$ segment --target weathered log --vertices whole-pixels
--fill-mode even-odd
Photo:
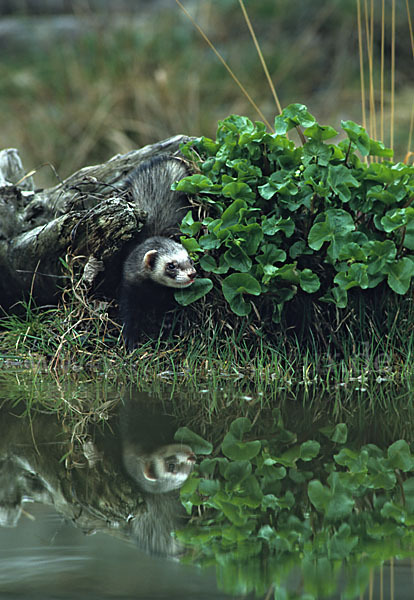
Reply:
[[[119,269],[123,247],[140,231],[146,215],[126,199],[119,184],[129,171],[148,158],[158,154],[177,154],[181,143],[189,139],[184,136],[177,136],[130,152],[124,155],[117,155],[101,165],[85,167],[51,189],[35,191],[31,177],[25,175],[17,150],[10,149],[0,152],[0,277],[0,306],[6,311],[15,303],[32,295],[38,304],[56,303],[60,289],[67,283],[68,274],[64,269],[65,259],[68,253],[83,267],[87,266],[84,281],[89,286],[98,284],[103,293],[114,293],[119,276]]]
[[[29,428],[26,420],[15,416],[16,410],[3,405],[1,411],[0,476],[0,526],[16,526],[27,498],[52,506],[63,516],[85,532],[103,531],[124,539],[130,539],[133,535],[130,522],[132,514],[139,517],[147,512],[146,504],[136,485],[124,472],[117,456],[96,447],[87,433],[85,440],[79,448],[71,442],[70,436],[53,415],[36,415]],[[77,459],[69,470],[62,458],[66,455]]]

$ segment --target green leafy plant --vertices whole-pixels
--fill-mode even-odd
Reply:
[[[275,410],[275,422],[266,439],[256,439],[251,421],[243,416],[234,420],[212,457],[208,442],[203,442],[189,430],[181,430],[176,439],[187,442],[194,441],[203,450],[201,462],[181,490],[181,499],[193,519],[177,536],[194,551],[189,559],[207,566],[216,565],[223,587],[232,594],[254,590],[260,597],[271,584],[283,592],[292,573],[302,572],[305,598],[331,597],[340,585],[339,575],[342,565],[348,570],[346,597],[353,598],[362,593],[369,580],[369,570],[391,557],[412,556],[414,513],[414,456],[408,443],[401,438],[384,449],[372,443],[356,447],[348,443],[348,427],[343,423],[320,428],[311,439],[299,440],[297,434],[284,428],[282,421]],[[298,597],[283,594],[279,597]]]
[[[342,121],[342,132],[346,137],[337,144],[329,143],[338,133],[333,127],[320,125],[302,104],[291,104],[275,120],[275,133],[269,133],[263,123],[251,121],[245,117],[233,115],[219,122],[216,141],[202,136],[184,146],[183,153],[197,165],[199,172],[178,182],[176,189],[197,196],[200,203],[208,208],[207,217],[195,222],[189,212],[182,223],[183,243],[188,250],[200,255],[199,266],[221,285],[222,294],[235,314],[245,316],[251,312],[253,298],[272,298],[272,320],[279,323],[285,303],[299,294],[312,294],[314,298],[344,308],[348,305],[350,290],[374,288],[382,284],[401,296],[409,291],[414,270],[414,166],[388,161],[393,152],[380,142],[371,139],[362,127],[351,121]],[[186,305],[207,293],[213,287],[206,277],[190,289],[176,295],[178,301]],[[297,127],[302,127],[306,142],[298,148],[285,134]],[[361,157],[378,157],[382,162],[364,162]]]

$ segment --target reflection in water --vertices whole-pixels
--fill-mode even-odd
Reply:
[[[191,549],[185,560],[202,565],[214,565],[221,590],[240,597],[255,593],[259,597],[318,599],[322,598],[391,597],[412,597],[408,562],[389,567],[389,558],[411,558],[414,539],[414,456],[409,441],[389,439],[383,446],[381,432],[361,420],[362,442],[351,428],[317,411],[306,411],[292,402],[285,412],[271,407],[257,409],[253,402],[222,408],[218,419],[198,424],[191,409],[192,430],[208,439],[210,444],[187,431],[188,441],[177,446],[174,440],[177,421],[158,410],[158,403],[147,395],[134,393],[128,396],[105,426],[83,427],[81,435],[73,436],[77,423],[64,420],[64,427],[51,415],[33,412],[31,420],[16,417],[17,409],[4,404],[0,418],[0,516],[2,540],[16,528],[36,526],[25,516],[38,513],[39,505],[28,505],[28,499],[53,507],[59,515],[77,527],[69,529],[75,534],[105,532],[107,541],[100,544],[99,553],[122,557],[115,568],[121,577],[137,563],[149,571],[155,565],[166,565],[165,561],[138,553],[137,545],[148,552],[177,557],[183,555],[183,547],[170,532],[179,528],[178,541]],[[51,537],[56,534],[53,549],[65,548],[59,537],[67,526],[54,521],[47,548],[33,544],[26,555],[19,544],[14,553],[8,548],[0,575],[2,590],[13,586],[8,570],[30,565],[39,578],[58,570],[66,583],[73,569],[87,580],[91,555],[81,545],[70,554],[49,552]],[[161,579],[180,565],[170,560],[157,577]],[[194,509],[189,523],[178,496],[182,485],[181,495],[186,507]],[[215,590],[205,596],[198,588],[193,598],[219,598]],[[403,591],[396,594],[400,576]],[[186,585],[193,579],[186,572]],[[197,467],[192,448],[199,458]],[[382,565],[382,575],[374,569]],[[411,429],[406,418],[405,431]],[[95,580],[95,591],[101,588]]]
[[[7,594],[46,598],[98,598],[113,597],[156,598],[168,600],[228,598],[218,591],[212,573],[204,575],[177,562],[143,554],[136,546],[141,546],[152,553],[173,555],[181,549],[170,532],[182,523],[185,512],[179,500],[177,487],[183,483],[194,465],[195,458],[190,448],[175,443],[167,454],[155,455],[158,460],[166,460],[165,469],[168,474],[167,492],[148,492],[140,488],[136,475],[139,463],[150,487],[157,482],[161,466],[153,467],[154,451],[172,441],[177,426],[173,418],[158,413],[155,401],[146,395],[135,394],[134,398],[128,399],[104,428],[95,427],[77,440],[72,438],[73,428],[59,424],[54,416],[33,411],[30,419],[19,417],[19,407],[4,402],[0,415],[0,516],[3,528],[0,532],[0,595]],[[101,533],[111,534],[103,539]]]
[[[179,534],[182,540],[197,550],[197,563],[216,565],[220,587],[227,591],[254,590],[260,596],[274,591],[275,597],[294,598],[336,598],[339,589],[343,598],[355,598],[361,596],[368,585],[374,569],[394,557],[411,558],[414,554],[414,456],[407,441],[399,439],[384,449],[372,443],[362,445],[348,444],[348,428],[345,423],[315,428],[307,434],[298,426],[288,429],[277,412],[273,412],[273,421],[256,420],[255,427],[247,417],[235,418],[221,442],[221,455],[202,460],[190,485],[183,488],[182,497],[188,504],[208,509]]]
[[[52,507],[36,503],[25,505],[35,519],[22,518],[16,529],[0,529],[0,598],[52,600],[90,600],[121,599],[148,600],[153,597],[159,600],[220,600],[229,597],[217,591],[214,574],[206,574],[174,561],[147,555],[134,546],[114,537],[100,534],[85,536],[80,530],[56,514]]]
[[[71,451],[70,431],[65,435],[53,417],[44,415],[36,415],[30,428],[27,420],[15,418],[3,407],[1,424],[2,450],[0,461],[0,518],[3,526],[15,526],[22,513],[22,503],[25,498],[54,505],[57,510],[87,533],[103,529],[119,537],[135,539],[139,546],[152,553],[174,555],[181,549],[171,534],[182,522],[184,512],[177,491],[187,478],[194,465],[195,456],[189,446],[171,443],[176,425],[172,419],[150,410],[154,403],[146,394],[127,400],[121,411],[120,428],[114,418],[112,431],[107,427],[104,435],[98,431],[89,439],[84,439],[79,453],[74,450],[70,456],[71,462],[69,470],[61,459]]]
[[[151,412],[151,400],[144,394],[127,399],[121,413],[121,433],[123,466],[137,484],[146,501],[147,511],[131,518],[131,531],[141,547],[151,552],[166,555],[175,555],[180,553],[181,547],[170,533],[184,524],[185,514],[177,491],[184,483],[194,467],[195,455],[188,445],[172,443],[174,432],[177,426],[173,419],[159,413]]]

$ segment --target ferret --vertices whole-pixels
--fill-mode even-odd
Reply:
[[[133,518],[131,522],[131,529],[138,545],[143,549],[151,553],[170,556],[179,555],[183,548],[171,534],[175,530],[183,526],[186,520],[186,516],[179,499],[177,491],[187,479],[195,464],[196,458],[191,448],[183,444],[168,444],[153,450],[149,453],[143,451],[139,444],[127,444],[123,447],[123,463],[128,474],[135,480],[143,494],[147,505],[147,512]]]
[[[165,493],[177,489],[182,486],[193,469],[196,458],[192,450],[189,446],[182,444],[168,444],[160,447],[150,453],[145,453],[141,451],[134,445],[130,445],[126,444],[123,453],[123,459],[125,467],[128,472],[134,479],[142,490],[154,494]]]
[[[147,218],[136,245],[126,258],[123,267],[120,294],[120,315],[124,326],[123,333],[127,349],[131,350],[136,346],[141,332],[146,331],[155,322],[159,328],[165,312],[174,306],[173,289],[188,287],[194,282],[196,271],[192,260],[183,246],[168,236],[179,233],[179,225],[188,210],[188,200],[184,194],[171,190],[171,185],[189,174],[182,159],[161,155],[144,162],[131,172],[124,182],[123,187],[128,190],[134,202],[147,213]]]
[[[170,533],[186,524],[186,514],[179,497],[178,489],[184,484],[194,467],[197,458],[190,446],[173,441],[173,435],[178,425],[172,416],[161,412],[154,405],[154,398],[142,392],[132,390],[127,396],[120,414],[120,424],[122,461],[125,471],[136,483],[147,505],[147,511],[133,516],[130,522],[131,530],[136,541],[141,548],[151,553],[162,555],[173,556],[181,553],[182,547]]]

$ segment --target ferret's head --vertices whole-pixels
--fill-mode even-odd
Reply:
[[[160,448],[144,461],[143,473],[145,482],[144,488],[155,493],[162,493],[181,487],[188,477],[194,466],[196,458],[191,448],[182,444],[170,444]]]
[[[163,446],[148,454],[139,454],[132,448],[124,447],[124,464],[128,472],[135,480],[139,485],[142,490],[154,494],[165,493],[180,488],[184,483],[193,469],[196,459],[195,455],[190,447],[186,445],[173,443]]]
[[[179,288],[187,287],[193,283],[196,276],[196,272],[193,262],[184,247],[180,244],[168,238],[152,238],[154,241],[153,247],[145,252],[143,259],[143,268],[147,277],[157,283],[168,287]]]

